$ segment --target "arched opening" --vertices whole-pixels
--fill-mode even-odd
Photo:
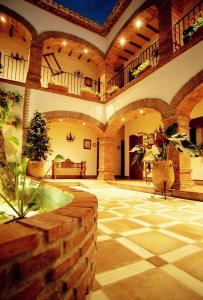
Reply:
[[[108,52],[106,57],[106,61],[107,65],[111,66],[111,80],[108,81],[108,88],[110,91],[112,86],[118,86],[116,87],[121,88],[125,85],[139,76],[141,72],[154,66],[158,63],[159,55],[159,29],[158,12],[156,6],[153,5],[136,14],[130,21],[126,26],[116,37]]]
[[[72,112],[56,112],[50,112],[44,113],[49,123],[49,135],[51,138],[52,149],[53,151],[50,160],[52,160],[57,154],[61,154],[66,159],[70,159],[72,162],[79,163],[85,160],[86,164],[86,178],[96,178],[98,170],[99,153],[98,148],[98,140],[100,136],[102,136],[103,132],[101,128],[103,124],[101,124],[92,118],[85,115],[80,114]],[[74,173],[68,177],[74,178]],[[65,174],[60,177],[65,178],[67,174]],[[51,176],[52,174],[48,174]]]
[[[30,47],[32,38],[31,33],[25,25],[19,21],[12,16],[2,12],[0,14],[0,32],[1,37],[0,52],[0,77],[4,79],[12,80],[14,81],[25,82],[27,74],[29,62]]]
[[[41,76],[41,84],[43,87],[47,87],[51,89],[57,88],[56,85],[65,88],[66,92],[73,94],[80,95],[84,92],[92,93],[92,97],[99,100],[98,96],[101,92],[100,76],[104,67],[104,60],[101,53],[99,52],[97,48],[78,38],[76,39],[70,35],[58,32],[60,33],[41,34],[40,38],[43,42],[43,54]]]

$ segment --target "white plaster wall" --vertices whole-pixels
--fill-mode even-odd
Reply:
[[[125,176],[129,176],[129,136],[138,133],[142,132],[147,133],[152,133],[155,131],[154,130],[158,129],[160,125],[162,125],[160,113],[156,112],[151,112],[153,113],[147,113],[146,115],[137,117],[137,118],[130,121],[125,124],[124,134],[125,138]]]
[[[68,158],[72,160],[73,162],[77,162],[86,161],[86,165],[87,169],[86,171],[86,175],[95,175],[96,177],[97,172],[96,168],[97,158],[97,147],[94,145],[97,145],[97,137],[94,132],[85,126],[79,124],[75,124],[72,122],[54,122],[49,124],[50,129],[49,130],[49,135],[51,139],[51,145],[53,152],[51,156],[49,157],[49,161],[47,165],[51,163],[52,159],[58,154],[63,155],[66,159]],[[83,145],[84,139],[91,139],[91,149],[83,149]],[[75,136],[75,142],[67,142],[66,137],[70,132]]]
[[[174,59],[168,63],[163,66],[155,72],[148,76],[138,83],[129,88],[124,92],[116,97],[106,105],[107,120],[117,111],[128,104],[132,102],[140,99],[149,98],[156,98],[161,99],[168,103],[170,103],[173,97],[182,86],[186,83],[196,74],[201,70],[203,65],[202,61],[203,41],[202,41]]]
[[[82,27],[72,23],[51,13],[50,13],[45,10],[41,9],[36,6],[22,0],[0,0],[0,4],[4,5],[15,11],[26,19],[34,26],[38,33],[46,31],[59,31],[69,33],[77,36],[82,38],[95,45],[104,52],[106,51],[106,42],[105,38]]]
[[[59,111],[71,111],[76,112],[83,113],[92,117],[106,124],[105,106],[102,104],[89,101],[82,100],[72,97],[58,94],[40,90],[32,89],[31,92],[30,110],[29,119],[32,117],[34,110],[38,110],[42,112]]]

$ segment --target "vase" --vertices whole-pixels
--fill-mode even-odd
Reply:
[[[45,172],[44,170],[45,162],[43,161],[29,161],[27,165],[27,174],[32,177],[39,178],[45,177],[44,176]]]
[[[168,160],[161,160],[159,161],[155,161],[153,164],[152,179],[155,189],[161,192],[164,192],[171,188],[171,187],[173,184],[175,179],[174,174],[174,170],[172,161]]]

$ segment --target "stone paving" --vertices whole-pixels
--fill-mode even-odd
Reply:
[[[169,197],[165,200],[159,195],[152,199],[150,194],[127,190],[117,188],[105,183],[92,182],[83,182],[89,192],[95,194],[99,201],[98,240],[97,269],[94,285],[90,294],[86,300],[170,300],[192,300],[203,299],[203,203],[187,200],[178,199]]]

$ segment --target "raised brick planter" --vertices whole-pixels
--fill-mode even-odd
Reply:
[[[75,197],[72,203],[52,212],[39,214],[33,217],[27,218],[19,222],[1,225],[0,230],[0,299],[19,300],[44,299],[49,300],[66,299],[83,300],[88,292],[93,282],[95,271],[96,240],[97,204],[97,200],[95,196],[85,192],[78,192],[61,185],[60,188],[73,193]]]

